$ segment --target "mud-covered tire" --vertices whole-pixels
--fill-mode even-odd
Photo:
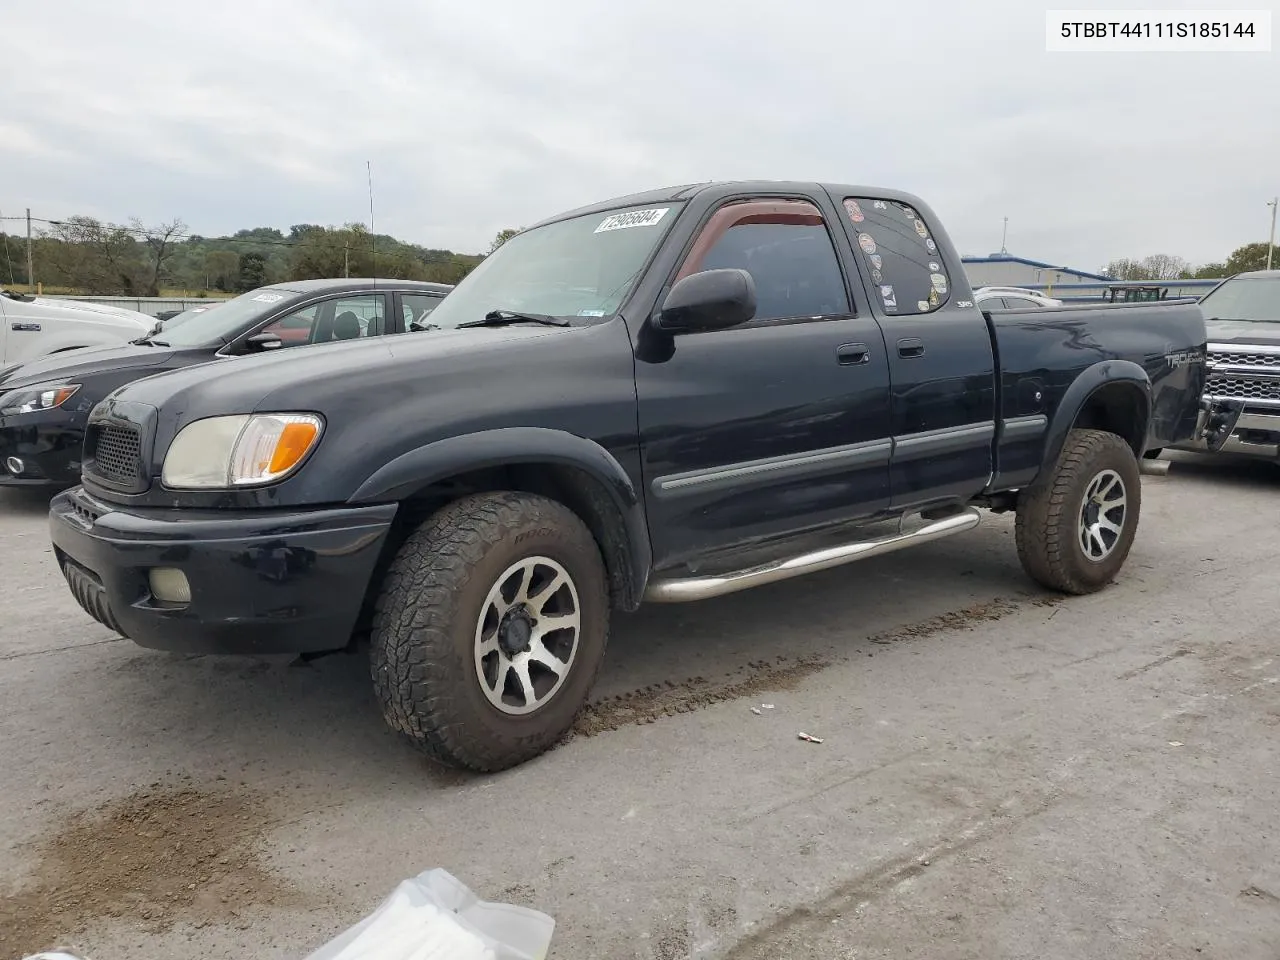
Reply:
[[[1112,581],[1128,557],[1139,521],[1141,501],[1141,480],[1137,460],[1128,444],[1119,436],[1105,431],[1080,429],[1071,431],[1053,469],[1019,495],[1015,528],[1019,559],[1027,574],[1043,586],[1069,594],[1082,595],[1098,591]],[[1102,516],[1121,529],[1111,541],[1109,528],[1100,532],[1096,522],[1088,523],[1102,505],[1094,502],[1093,513],[1086,514],[1086,497],[1108,482],[1113,493],[1117,479],[1125,499],[1122,522],[1116,522],[1121,515],[1112,508]],[[1101,553],[1105,546],[1105,555],[1091,559],[1086,550]]]
[[[596,542],[587,526],[568,507],[547,498],[523,493],[501,492],[469,496],[448,504],[409,535],[388,568],[376,605],[371,644],[371,667],[375,690],[386,721],[432,759],[450,766],[489,772],[516,766],[546,751],[567,733],[588,696],[603,661],[610,626],[606,571]],[[547,559],[567,575],[571,588],[551,601],[558,606],[576,597],[578,628],[573,656],[562,680],[542,705],[523,715],[510,715],[487,694],[477,651],[482,635],[489,636],[480,615],[495,612],[495,592],[513,566],[538,563],[533,558]],[[534,673],[558,676],[537,664],[525,668],[523,678]],[[545,577],[549,589],[559,580]]]

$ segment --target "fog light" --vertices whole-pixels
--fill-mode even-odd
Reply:
[[[184,572],[175,568],[152,568],[149,572],[149,580],[150,590],[155,599],[165,602],[178,603],[189,603],[191,599],[190,585]]]

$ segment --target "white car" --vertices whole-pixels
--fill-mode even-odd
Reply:
[[[155,324],[154,318],[141,313],[99,304],[28,296],[5,290],[0,293],[0,368],[27,362],[69,349],[98,346],[115,346],[144,336]]]
[[[1063,305],[1063,300],[1048,297],[1031,290],[1014,287],[991,286],[978,289],[974,293],[975,302],[989,309],[1031,309]]]

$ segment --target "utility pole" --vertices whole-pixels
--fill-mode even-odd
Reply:
[[[344,278],[349,278],[349,239],[344,242]]]
[[[1275,243],[1275,233],[1277,208],[1280,198],[1275,198],[1267,204],[1272,209],[1270,231],[1267,250],[1266,270],[1271,270]]]
[[[1001,255],[1007,255],[1007,232],[1008,218],[1007,216],[1003,218],[1004,226],[1002,236]]]
[[[35,290],[35,280],[33,266],[33,248],[31,211],[27,207],[26,212],[27,267],[29,292],[33,293]]]

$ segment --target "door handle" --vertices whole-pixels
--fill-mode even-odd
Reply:
[[[914,358],[924,355],[925,349],[923,341],[917,338],[899,339],[897,346],[899,356],[903,358]]]
[[[836,351],[839,365],[846,365],[864,364],[869,362],[870,352],[866,343],[847,343],[839,346]]]

